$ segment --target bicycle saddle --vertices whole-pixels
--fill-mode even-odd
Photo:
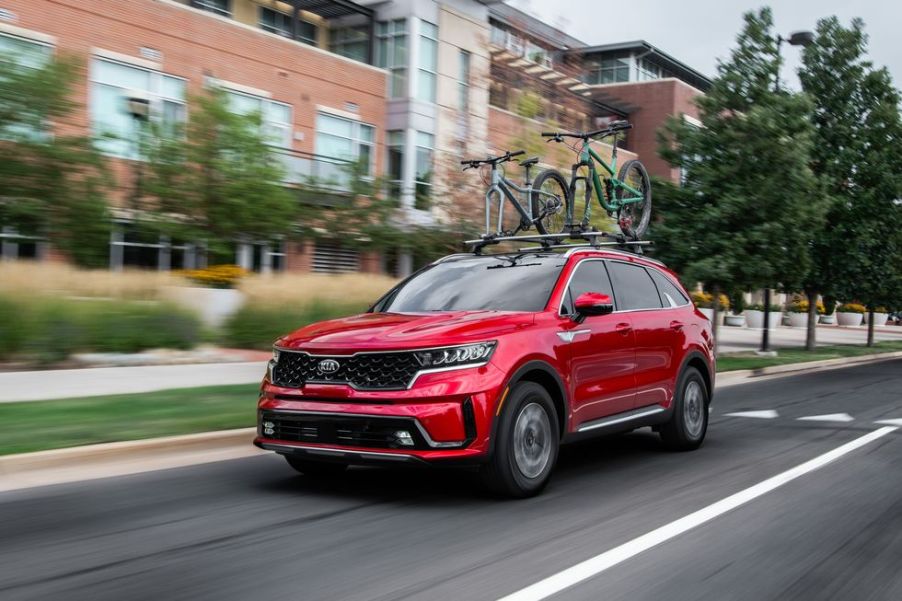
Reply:
[[[534,165],[538,163],[539,161],[539,157],[533,157],[531,158],[519,161],[520,166],[521,166],[525,167]]]

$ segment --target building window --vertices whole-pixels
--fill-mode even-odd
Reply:
[[[290,39],[294,39],[310,45],[317,46],[317,28],[314,24],[301,20],[298,21],[297,37],[295,38],[292,31],[292,15],[284,13],[265,7],[259,7],[259,27],[264,30]]]
[[[505,29],[494,23],[491,25],[490,40],[492,44],[504,48],[516,56],[524,56],[526,45],[524,39],[515,33]]]
[[[254,95],[227,89],[226,92],[230,109],[235,113],[245,115],[256,113],[260,113],[262,120],[263,133],[268,143],[274,146],[285,148],[292,148],[292,109],[291,105]]]
[[[659,79],[668,75],[660,66],[646,59],[639,59],[637,62],[637,81],[644,81]]]
[[[148,69],[103,59],[94,59],[92,63],[90,90],[90,113],[93,133],[100,137],[99,146],[105,153],[121,157],[136,158],[138,153],[138,140],[140,136],[140,122],[128,112],[128,98],[134,94],[150,101],[150,120],[172,129],[185,121],[186,112],[185,97],[186,80]]]
[[[433,176],[433,158],[434,136],[428,133],[418,131],[416,134],[416,163],[415,186],[415,200],[414,204],[415,208],[423,210],[428,210],[431,205],[432,184]]]
[[[3,60],[13,61],[17,66],[32,69],[40,69],[46,65],[53,51],[52,45],[14,36],[0,33],[0,54]]]
[[[117,271],[126,268],[162,270],[179,269],[194,269],[204,264],[205,258],[197,245],[181,240],[175,240],[144,230],[136,223],[119,223],[111,234],[110,249],[110,268]]]
[[[5,227],[0,230],[0,259],[5,261],[10,260],[39,260],[43,258],[46,250],[46,242],[42,237],[19,234],[15,228]]]
[[[260,273],[282,272],[285,268],[285,260],[286,254],[283,240],[274,240],[272,241],[240,242],[235,244],[235,264],[249,271]]]
[[[470,71],[471,55],[469,51],[464,50],[460,50],[459,55],[459,65],[458,104],[460,111],[465,114],[469,114],[470,75]]]
[[[336,54],[362,62],[368,62],[370,41],[369,37],[368,26],[364,25],[356,25],[337,28],[331,31],[330,36],[330,50]]]
[[[222,16],[231,17],[231,0],[193,0],[192,4],[195,8],[221,15]]]
[[[388,70],[390,75],[389,95],[394,98],[407,96],[407,44],[406,23],[404,19],[378,23],[377,32],[378,41],[377,48],[377,65]]]
[[[388,194],[389,198],[398,200],[401,199],[403,158],[404,154],[404,130],[388,131],[386,137],[387,160]]]
[[[630,56],[623,57],[603,58],[597,61],[591,68],[588,75],[588,83],[593,84],[603,84],[625,82],[630,81]]]
[[[417,93],[416,97],[419,101],[434,103],[436,99],[437,65],[438,39],[438,29],[435,25],[421,20],[420,35]]]
[[[359,162],[363,176],[371,176],[373,171],[375,127],[370,125],[324,113],[317,113],[316,130],[315,153],[321,156],[342,161]],[[342,166],[337,162],[333,171],[330,175],[343,182]]]
[[[551,67],[551,59],[548,50],[532,43],[529,42],[526,53],[526,58],[534,63]]]

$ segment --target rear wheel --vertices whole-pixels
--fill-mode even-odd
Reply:
[[[558,455],[559,433],[557,414],[550,396],[543,386],[530,382],[523,382],[513,388],[502,411],[496,431],[497,437],[492,458],[481,470],[481,475],[487,487],[497,493],[518,498],[533,496],[541,491],[547,484]]]
[[[641,201],[628,203],[620,206],[618,213],[618,221],[620,228],[624,235],[633,240],[639,240],[646,233],[650,221],[652,205],[650,180],[645,167],[637,160],[630,160],[623,165],[618,175],[618,179],[640,193],[639,195],[620,187],[616,187],[616,198],[621,201],[642,197]]]
[[[536,221],[536,227],[540,234],[554,234],[562,232],[567,225],[567,208],[570,201],[569,194],[569,186],[563,176],[557,170],[549,169],[540,173],[534,181],[531,203],[533,218],[543,215],[542,219]]]
[[[314,478],[329,478],[341,475],[348,468],[347,464],[341,463],[322,462],[312,461],[289,455],[285,455],[285,459],[291,467],[309,477]]]
[[[660,433],[662,439],[671,449],[681,451],[693,450],[701,446],[705,438],[708,422],[708,410],[709,402],[707,388],[699,371],[693,367],[687,367],[679,379],[675,394],[673,412],[669,421],[661,426]]]

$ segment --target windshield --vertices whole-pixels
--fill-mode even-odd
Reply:
[[[560,272],[566,261],[562,256],[523,255],[476,257],[449,261],[430,266],[389,292],[373,309],[378,312],[398,312],[464,311],[485,310],[537,312],[544,309]]]

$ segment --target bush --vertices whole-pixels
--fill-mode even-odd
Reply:
[[[867,312],[866,308],[862,305],[858,303],[843,303],[838,307],[837,312],[856,313],[863,314]]]
[[[809,304],[808,300],[802,299],[795,299],[789,304],[788,308],[789,312],[796,313],[808,313],[809,308]],[[826,311],[824,304],[818,300],[816,308],[818,315],[824,315]]]
[[[201,269],[187,270],[176,273],[186,278],[192,282],[206,287],[219,288],[233,288],[237,286],[242,279],[248,275],[248,271],[237,265],[216,265]]]
[[[169,304],[156,302],[53,299],[36,297],[28,300],[21,298],[0,298],[0,359],[13,357],[47,363],[63,360],[75,352],[135,352],[152,348],[192,348],[200,339],[200,322],[194,315]]]
[[[711,293],[696,291],[691,293],[692,300],[698,308],[713,308],[714,304],[714,297]],[[720,310],[729,310],[730,304],[729,298],[724,294],[720,294],[718,298],[720,303]]]
[[[764,310],[764,305],[760,303],[751,303],[745,307],[745,310],[755,311],[759,311],[763,312]],[[771,310],[773,310],[773,306],[772,305]]]
[[[239,348],[249,348],[269,350],[276,339],[297,329],[314,322],[358,314],[366,310],[369,305],[361,302],[328,303],[316,299],[309,304],[299,307],[276,307],[251,304],[245,305],[224,324],[223,345]]]

